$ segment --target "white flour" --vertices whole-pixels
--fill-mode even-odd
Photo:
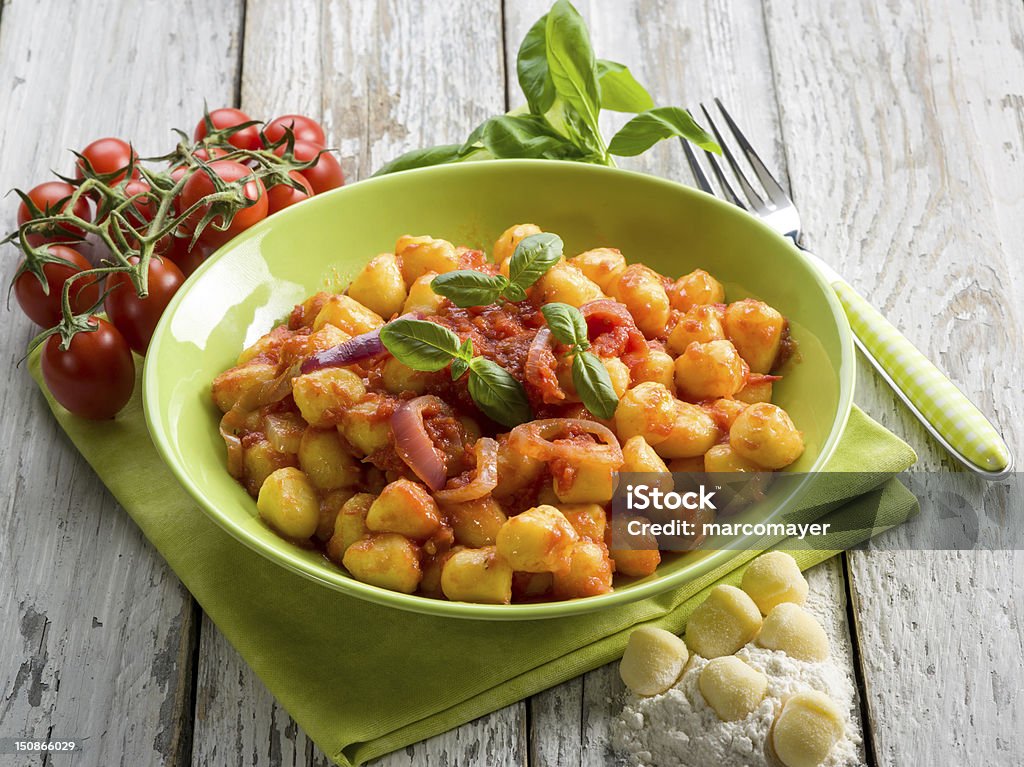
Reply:
[[[779,651],[766,650],[749,644],[736,655],[765,674],[768,680],[766,696],[759,706],[743,720],[724,723],[705,702],[698,686],[700,671],[709,661],[693,655],[680,681],[664,694],[647,698],[628,695],[623,711],[613,723],[613,744],[629,764],[652,767],[776,767],[766,750],[769,731],[783,698],[794,692],[813,689],[827,693],[847,716],[847,734],[834,747],[823,767],[846,767],[859,764],[859,737],[850,732],[849,717],[855,704],[854,685],[848,674],[830,659],[820,664],[796,660]]]

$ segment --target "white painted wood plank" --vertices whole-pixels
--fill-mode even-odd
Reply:
[[[1021,407],[1023,265],[1016,250],[1024,232],[1024,140],[1021,106],[1024,102],[1024,8],[995,2],[817,3],[774,0],[767,5],[777,86],[782,94],[783,128],[795,192],[806,220],[809,244],[830,260],[1000,425],[1018,457],[1023,435],[1016,417]],[[858,552],[849,554],[852,591],[876,754],[879,764],[1007,764],[1019,762],[1024,751],[1024,667],[1021,663],[1024,561],[1021,553]],[[953,467],[950,461],[874,376],[860,376],[858,402],[917,448],[923,467]]]
[[[15,307],[0,338],[0,360],[7,372],[0,387],[0,482],[3,512],[0,524],[0,706],[0,735],[81,740],[85,749],[74,757],[76,767],[118,765],[179,765],[188,759],[191,724],[191,675],[197,613],[188,594],[58,428],[24,368],[15,368],[35,330]],[[171,125],[191,126],[205,96],[230,99],[233,89],[240,10],[236,2],[135,3],[106,0],[73,5],[57,0],[7,0],[0,16],[0,176],[4,191],[15,185],[28,188],[47,177],[49,167],[68,172],[73,164],[67,147],[81,147],[98,136],[121,135],[133,140],[142,154],[162,153],[172,140]],[[15,226],[16,198],[9,196],[0,203],[0,227],[5,233]],[[14,248],[6,245],[1,268],[5,285],[17,265]],[[44,763],[39,754],[16,761],[19,765]],[[49,764],[68,764],[67,756],[51,757]]]
[[[500,4],[462,1],[428,5],[407,0],[384,2],[299,2],[283,4],[266,0],[250,0],[247,9],[241,91],[243,108],[256,119],[295,111],[323,119],[330,145],[339,148],[347,178],[364,178],[386,161],[414,147],[460,140],[482,119],[505,108]],[[204,620],[200,646],[193,765],[218,766],[229,756],[250,765],[323,765],[326,759],[288,716],[210,622]],[[521,763],[525,761],[525,704],[518,704],[382,759],[379,765]]]
[[[785,165],[764,18],[760,4],[743,0],[665,4],[649,0],[609,3],[594,0],[576,4],[589,23],[597,56],[625,63],[649,90],[657,104],[694,107],[717,96],[730,106],[740,106],[753,140],[766,159],[785,176]],[[610,748],[609,722],[621,707],[621,686],[614,663],[531,699],[531,763],[539,764],[605,765],[615,757]],[[850,672],[853,668],[842,568],[838,560],[814,569],[808,576],[818,589],[824,604],[828,604],[841,649],[836,655]],[[507,68],[512,105],[522,102],[515,74],[515,52],[524,33],[549,6],[546,0],[513,3],[506,11]],[[622,158],[620,165],[683,181],[691,179],[682,151],[676,142],[668,142],[639,158]],[[605,120],[609,131],[627,118],[617,115]],[[861,731],[859,710],[855,712],[854,727]]]

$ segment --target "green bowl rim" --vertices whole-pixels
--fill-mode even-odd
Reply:
[[[609,594],[564,601],[506,605],[492,605],[449,601],[391,591],[356,580],[339,569],[336,578],[326,578],[309,563],[293,555],[286,540],[281,548],[265,546],[211,503],[175,459],[169,437],[156,414],[158,379],[155,363],[172,317],[187,293],[224,253],[251,239],[262,236],[265,231],[288,218],[295,205],[261,221],[212,254],[193,273],[171,299],[154,332],[143,367],[143,403],[145,416],[154,446],[172,473],[210,518],[235,539],[279,565],[340,592],[381,605],[434,616],[484,620],[526,620],[568,617],[592,612],[658,595],[702,576],[736,556],[741,549],[714,550],[689,567]],[[663,186],[744,217],[761,229],[766,237],[786,242],[820,287],[839,330],[841,345],[839,415],[814,464],[807,471],[807,475],[779,505],[779,511],[798,500],[807,491],[812,474],[820,470],[832,455],[846,427],[853,402],[855,382],[855,356],[852,332],[842,306],[822,272],[803,252],[756,217],[712,195],[671,180],[640,172],[567,161],[527,160],[489,160],[420,168],[363,180],[302,201],[301,206],[323,205],[331,198],[368,185],[394,183],[393,179],[414,174],[475,174],[499,164],[504,171],[539,167],[557,172],[556,168],[599,176],[630,176],[658,186]]]

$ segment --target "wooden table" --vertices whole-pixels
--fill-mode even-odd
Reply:
[[[832,262],[999,423],[1018,456],[1024,444],[1020,420],[1024,374],[1024,259],[1024,7],[1020,2],[935,0],[686,0],[581,1],[599,55],[627,63],[661,103],[687,105],[719,94],[788,182],[805,215],[808,245]],[[256,117],[300,111],[322,119],[351,179],[359,179],[408,147],[461,140],[482,118],[520,103],[514,65],[518,41],[545,8],[546,0],[327,1],[203,0],[3,0],[0,15],[0,187],[30,187],[51,169],[69,170],[71,149],[102,135],[125,135],[146,155],[167,151],[171,125],[191,128],[204,106],[237,105]],[[35,329],[16,311],[0,341],[6,375],[0,391],[0,476],[4,513],[0,531],[0,736],[88,738],[85,752],[28,763],[60,765],[320,765],[328,763],[219,634],[52,421],[23,367],[14,369]],[[1019,764],[1024,757],[1024,669],[1021,663],[1024,557],[1020,552],[970,553],[849,553],[809,572],[815,588],[828,596],[847,643],[839,653],[861,681],[867,764]],[[605,764],[618,681],[609,666],[381,760],[378,764]],[[912,443],[926,468],[952,465],[882,383],[862,370],[857,399],[868,412]],[[666,145],[627,165],[672,178],[688,178],[678,145]],[[13,229],[15,200],[8,197],[0,209],[3,230]],[[8,279],[16,264],[8,246],[2,273]]]

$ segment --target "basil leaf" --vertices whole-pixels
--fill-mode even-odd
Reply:
[[[457,359],[468,363],[473,356],[474,349],[471,336],[467,338],[460,347],[457,353]]]
[[[453,381],[458,380],[469,368],[469,362],[461,358],[457,358],[451,362],[451,377]]]
[[[525,237],[516,248],[511,259],[509,281],[524,290],[533,284],[561,259],[563,251],[563,242],[556,234],[542,232]]]
[[[572,4],[567,0],[557,0],[547,15],[545,34],[548,67],[555,90],[570,107],[577,112],[596,140],[600,141],[598,118],[600,100],[596,61],[585,22]]]
[[[547,14],[539,18],[526,34],[518,51],[516,65],[518,81],[532,113],[540,116],[550,109],[555,97],[554,85],[551,79],[547,61],[546,30]]]
[[[600,106],[605,109],[623,112],[641,112],[654,108],[654,101],[646,89],[634,77],[626,66],[609,60],[600,59],[596,61],[600,96]]]
[[[381,341],[390,353],[401,362],[414,370],[427,371],[436,371],[442,369],[460,352],[460,340],[453,332],[438,324],[428,321],[400,318],[390,322],[381,328],[380,335]]]
[[[572,375],[574,386],[584,405],[593,415],[605,420],[612,418],[618,405],[618,397],[612,385],[608,372],[597,356],[587,351],[580,351],[575,354],[572,366]]]
[[[377,176],[400,171],[448,163],[456,161],[461,157],[462,145],[452,144],[429,147],[410,151],[387,163],[372,175]]]
[[[492,118],[485,123],[479,140],[483,147],[489,151],[495,158],[578,159],[583,156],[583,152],[567,138],[556,131],[543,116],[528,114],[517,116],[502,115]]]
[[[609,145],[609,153],[620,156],[633,156],[644,152],[660,140],[678,136],[686,139],[703,149],[717,153],[722,150],[709,134],[695,122],[689,113],[677,107],[658,107],[639,114],[624,125],[620,131],[613,137]]]
[[[482,412],[497,423],[510,427],[529,421],[533,416],[526,393],[522,385],[505,370],[496,363],[484,357],[474,357],[470,363],[470,374],[468,382],[469,393]]]
[[[502,293],[502,297],[511,302],[519,302],[525,300],[527,297],[526,291],[521,287],[514,283],[509,283],[509,284]]]
[[[463,308],[488,305],[495,302],[510,282],[502,275],[490,276],[474,270],[458,270],[438,275],[432,280],[431,287],[436,294],[446,297],[456,305]]]
[[[552,334],[559,342],[585,350],[589,345],[587,325],[581,312],[576,308],[568,304],[556,302],[542,306],[541,310]]]

